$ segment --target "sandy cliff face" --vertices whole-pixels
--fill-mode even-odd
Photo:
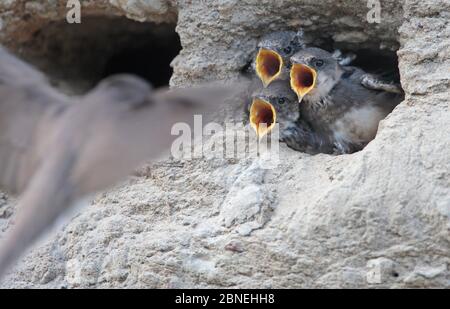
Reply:
[[[365,1],[300,1],[222,0],[214,1],[112,0],[87,2],[84,12],[95,15],[122,14],[141,21],[176,23],[183,50],[173,62],[172,85],[183,85],[210,79],[235,77],[250,60],[259,36],[271,30],[304,28],[310,41],[321,46],[371,49],[381,53],[397,51],[402,84],[407,98],[381,123],[377,137],[361,152],[345,156],[308,155],[280,147],[281,163],[277,169],[263,171],[253,159],[224,159],[181,161],[163,160],[115,189],[98,196],[91,206],[70,222],[63,230],[28,255],[3,283],[2,287],[211,287],[266,288],[305,287],[450,287],[450,115],[449,111],[450,67],[450,4],[446,0],[434,1],[428,0],[382,1],[382,19],[380,24],[368,24],[365,17],[368,11]],[[0,4],[2,41],[13,48],[20,49],[19,41],[28,41],[33,30],[64,15],[64,8],[58,0],[39,5],[37,1],[8,0]],[[0,228],[5,229],[13,211],[8,199],[0,195]],[[226,117],[233,118],[240,106],[231,107]]]

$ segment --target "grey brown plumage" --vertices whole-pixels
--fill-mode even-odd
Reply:
[[[263,120],[267,121],[266,126],[269,130],[271,125],[278,123],[279,127],[280,139],[283,140],[285,130],[297,120],[299,116],[299,106],[294,92],[290,89],[289,84],[285,81],[276,81],[266,88],[260,86],[253,90],[250,96],[251,97],[245,108],[246,114],[246,118],[249,119],[251,125],[256,131],[260,138],[266,133],[258,132],[257,126],[258,128],[259,123],[255,123]],[[260,117],[264,115],[265,113],[266,117]],[[258,118],[258,113],[260,114]]]
[[[225,98],[237,91],[236,87],[212,86],[170,91],[164,90],[152,90],[148,84],[137,77],[122,75],[107,78],[84,97],[68,98],[52,88],[41,73],[0,48],[0,188],[14,194],[20,195],[16,223],[1,241],[0,252],[0,278],[5,271],[23,252],[32,243],[67,209],[79,199],[115,184],[146,160],[159,155],[170,146],[174,138],[171,134],[171,126],[178,122],[193,123],[193,115],[217,110]]]
[[[258,44],[258,49],[252,67],[254,71],[261,81],[264,87],[268,87],[273,82],[277,80],[287,80],[289,77],[289,70],[290,64],[289,60],[292,55],[299,50],[304,47],[303,36],[303,32],[301,31],[296,32],[292,31],[279,31],[277,32],[270,33],[262,37]]]
[[[302,152],[306,149],[313,153],[322,152],[339,154],[350,153],[360,150],[376,136],[379,121],[385,118],[403,98],[403,94],[395,89],[374,84],[372,88],[363,82],[368,75],[363,70],[353,67],[342,67],[330,53],[317,48],[307,48],[292,56],[293,67],[290,78],[298,79],[290,82],[294,91],[299,95],[300,105],[300,118],[298,124],[302,129],[295,130],[303,133],[297,138],[294,131],[287,145]],[[304,132],[312,132],[313,140],[304,139]]]

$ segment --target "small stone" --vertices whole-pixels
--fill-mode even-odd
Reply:
[[[225,246],[225,250],[237,253],[241,253],[245,251],[244,250],[242,243],[234,240],[230,242]]]
[[[367,269],[368,269],[366,277],[368,284],[380,284],[384,283],[391,278],[400,276],[395,270],[395,262],[389,259],[381,257],[383,258],[372,259],[367,262]]]
[[[424,277],[428,279],[432,279],[442,274],[447,271],[447,265],[443,265],[435,267],[429,266],[418,266],[414,269],[414,273],[417,275]]]

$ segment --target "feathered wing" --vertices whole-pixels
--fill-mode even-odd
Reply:
[[[0,188],[14,194],[21,194],[39,163],[39,145],[45,137],[51,133],[52,121],[66,106],[68,99],[51,88],[41,73],[12,55],[0,47]]]
[[[344,78],[348,77],[352,81],[359,83],[365,88],[369,90],[380,91],[388,93],[397,94],[401,95],[404,93],[402,89],[400,84],[394,82],[393,75],[380,75],[368,73],[357,67],[351,66],[341,66],[344,73]]]
[[[67,152],[64,150],[50,155],[49,159],[39,167],[24,193],[21,197],[17,209],[17,215],[15,219],[15,224],[2,239],[0,250],[0,279],[14,262],[22,255],[25,250],[43,234],[58,218],[63,212],[74,200],[74,194],[72,190],[72,185],[69,181],[75,158],[74,153]]]
[[[220,107],[227,97],[235,93],[236,89],[223,86],[208,86],[198,88],[180,89],[167,91],[163,90],[155,91],[149,100],[143,104],[126,108],[127,104],[111,104],[110,99],[98,104],[99,110],[93,113],[99,116],[95,123],[94,134],[84,146],[74,174],[75,182],[82,184],[81,193],[84,194],[99,190],[111,185],[126,176],[134,169],[147,160],[157,157],[170,148],[171,144],[178,137],[171,134],[174,124],[187,123],[193,132],[194,115],[203,115],[204,125],[212,113],[220,111]],[[186,132],[190,137],[190,132]]]
[[[112,78],[105,82],[80,102],[71,106],[59,117],[55,120],[55,129],[57,133],[49,139],[48,147],[51,151],[39,167],[19,202],[16,224],[6,236],[0,251],[0,276],[46,229],[78,199],[115,184],[146,160],[159,155],[170,146],[175,137],[171,135],[171,128],[175,123],[182,122],[193,124],[193,115],[219,109],[220,104],[230,92],[229,88],[221,87],[202,89],[190,89],[153,93],[141,80],[124,76],[120,78]]]
[[[33,67],[10,53],[4,48],[0,45],[0,84],[4,84],[12,86],[21,86],[33,84],[42,84],[46,83],[46,79],[44,75]]]
[[[282,133],[280,137],[282,141],[286,143],[287,146],[292,149],[310,154],[325,153],[329,154],[333,153],[333,145],[327,136],[313,130],[307,122],[299,118],[295,124],[296,125],[291,125],[286,128]]]
[[[370,90],[383,91],[389,93],[397,94],[401,95],[404,93],[403,90],[400,85],[391,81],[386,81],[374,75],[370,74],[365,74],[361,79],[361,85]]]

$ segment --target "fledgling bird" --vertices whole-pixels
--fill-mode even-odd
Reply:
[[[251,126],[255,131],[258,138],[262,138],[274,128],[275,123],[279,123],[279,137],[281,142],[285,142],[289,147],[297,149],[291,145],[295,145],[300,141],[308,141],[302,150],[307,153],[326,152],[330,151],[329,147],[330,143],[324,137],[317,134],[310,128],[308,124],[299,117],[300,108],[297,97],[290,87],[288,82],[284,81],[276,81],[267,88],[260,87],[253,90],[251,94],[251,100],[245,107],[246,116]]]
[[[171,135],[171,127],[178,122],[193,123],[193,115],[216,111],[225,98],[234,93],[236,87],[215,86],[169,91],[152,89],[145,81],[130,75],[120,75],[107,78],[84,97],[76,98],[66,97],[49,86],[43,74],[15,57],[0,47],[0,188],[12,194],[20,195],[16,223],[1,241],[0,252],[0,278],[7,268],[62,214],[78,200],[115,184],[148,159],[156,157],[169,147],[175,137]]]
[[[258,51],[253,65],[257,76],[259,77],[262,82],[264,87],[268,87],[273,82],[277,80],[289,80],[290,57],[299,50],[304,47],[303,36],[303,31],[277,31],[264,36],[258,44]]]
[[[288,141],[288,145],[294,149],[316,153],[320,152],[340,154],[354,152],[360,150],[376,136],[379,122],[386,117],[403,98],[403,94],[400,88],[392,85],[392,89],[385,88],[386,83],[377,82],[376,77],[372,78],[362,70],[355,67],[342,67],[338,62],[329,52],[318,48],[307,48],[300,51],[291,57],[292,65],[290,76],[292,89],[298,96],[300,103],[300,117],[297,130],[301,132],[297,138],[294,133]],[[302,140],[305,130],[312,133],[313,140]],[[371,80],[375,82],[368,85],[367,80]]]
[[[290,127],[299,117],[299,106],[295,94],[290,88],[288,83],[284,81],[276,81],[267,88],[260,87],[253,92],[251,96],[251,101],[246,106],[246,112],[251,126],[255,131],[258,137],[261,138],[270,132],[274,127],[277,122],[279,124],[280,138],[282,141],[286,129]]]

